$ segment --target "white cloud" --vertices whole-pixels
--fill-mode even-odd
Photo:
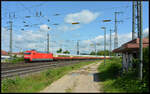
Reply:
[[[98,12],[94,12],[94,13],[88,10],[83,10],[80,12],[68,14],[65,18],[64,21],[67,23],[79,22],[85,24],[87,24],[91,22],[96,19],[99,15],[99,13]]]
[[[2,27],[1,30],[2,31],[1,34],[1,43],[2,47],[1,45],[3,51],[4,48],[6,51],[9,51],[9,36],[10,34],[8,29],[7,31],[7,28]]]
[[[83,44],[86,45],[97,43],[100,43],[99,47],[98,45],[97,48],[99,50],[103,50],[104,48],[104,35],[98,35],[100,36],[96,36],[95,38],[87,40],[85,40],[84,39]],[[124,43],[130,41],[132,37],[132,33],[128,33],[126,34],[119,34],[118,37],[118,46],[120,46]],[[109,49],[110,41],[110,34],[106,34],[106,49]],[[112,42],[112,50],[114,47],[114,33],[113,33],[111,38]]]
[[[82,26],[76,25],[74,26],[73,26],[69,29],[72,31],[80,28]]]
[[[40,30],[43,31],[50,31],[51,29],[48,25],[44,24],[42,25],[40,25]]]
[[[99,13],[97,12],[92,12],[88,10],[82,10],[81,12],[75,13],[71,13],[67,15],[66,16],[64,19],[64,20],[66,23],[79,22],[85,24],[87,24],[95,20],[99,15]],[[71,25],[62,25],[57,28],[57,30],[65,32],[68,31],[73,31],[78,29],[82,26],[78,25],[73,25],[69,24]]]
[[[94,43],[94,42],[102,44],[96,48],[99,49],[103,50],[104,46],[104,36],[103,35],[99,35],[99,36],[94,37],[96,38],[85,40],[83,41],[83,45],[88,45]],[[118,34],[118,47],[119,47],[123,44],[131,40],[132,38],[132,32],[128,32],[130,33],[122,34]],[[110,35],[108,34],[106,34],[106,45],[107,43],[106,49],[109,49],[110,37]],[[143,33],[144,37],[148,35],[149,35],[149,28],[145,28],[147,29],[144,29]],[[114,49],[114,34],[115,34],[113,31],[112,36],[112,49]]]
[[[60,26],[56,29],[59,31],[63,31],[64,32],[69,31],[73,31],[79,29],[81,27],[79,25],[71,26],[65,25],[61,25],[63,26]]]
[[[26,50],[29,49],[33,48],[34,49],[44,48],[45,44],[44,46],[44,41],[45,41],[47,37],[46,38],[46,33],[44,32],[33,32],[32,30],[28,30],[23,32],[22,32],[19,34],[14,33],[13,36],[13,50],[20,48],[22,48]]]
[[[144,29],[143,33],[143,37],[147,37],[149,34],[149,28],[145,28],[147,29]]]
[[[16,49],[24,48],[25,50],[33,48],[34,49],[45,51],[47,46],[46,47],[47,41],[46,41],[47,39],[46,32],[42,32],[36,31],[28,30],[20,33],[21,34],[15,33],[13,30],[13,50]],[[96,38],[89,39],[82,41],[79,42],[80,46],[80,52],[88,51],[90,52],[95,49],[94,48],[93,46],[90,46],[90,44],[99,43],[102,45],[98,46],[97,45],[97,50],[103,50],[104,48],[104,37],[103,35],[99,35],[99,36],[94,37]],[[69,42],[61,41],[57,42],[50,42],[50,51],[53,51],[55,53],[58,49],[62,47],[64,50],[66,49],[73,50],[71,51],[76,52],[76,40],[75,42],[71,42],[73,43],[72,46],[68,46]],[[2,33],[1,31],[2,36],[1,39],[2,49],[9,51],[9,31],[5,28],[2,27]],[[120,46],[125,43],[131,40],[132,38],[132,32],[128,32],[130,33],[123,34],[119,34],[118,36],[118,40],[119,44],[118,46]],[[106,36],[106,41],[108,45],[107,44],[106,49],[109,49],[109,33],[107,33]],[[149,28],[147,28],[143,30],[143,36],[148,35],[149,31]],[[114,31],[112,34],[112,50],[114,46]],[[78,27],[67,27],[66,31],[67,30],[72,30]],[[63,47],[66,43],[66,48]],[[63,46],[60,45],[61,43]]]
[[[122,34],[118,35],[118,46],[120,46],[125,43],[131,40],[132,40],[132,32],[128,32],[130,33]]]

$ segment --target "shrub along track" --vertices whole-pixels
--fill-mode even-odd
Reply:
[[[70,65],[78,63],[82,61],[90,61],[88,60],[76,60],[72,61],[60,61],[44,62],[38,62],[28,63],[22,62],[14,64],[10,63],[1,63],[1,77],[2,79],[10,77],[18,76],[22,76],[27,75],[27,74],[41,71],[45,69],[52,68],[60,67],[68,65]]]

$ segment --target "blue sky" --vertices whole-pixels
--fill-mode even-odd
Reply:
[[[123,23],[118,23],[119,46],[124,43],[130,40],[131,40],[132,22],[132,2],[130,1],[122,2],[124,1],[106,1],[108,2],[100,1],[93,1],[95,2],[89,1],[75,1],[77,2],[69,1],[71,2],[65,1],[49,1],[51,2],[46,1],[42,2],[43,1],[29,1],[31,2],[23,1],[17,1],[13,2],[3,1],[2,4],[2,15],[1,13],[2,19],[2,49],[8,51],[9,49],[9,30],[7,30],[8,26],[9,26],[8,22],[9,20],[8,13],[14,14],[13,13],[15,12],[16,19],[13,18],[13,36],[14,34],[13,41],[13,52],[20,51],[21,47],[22,49],[23,50],[27,50],[33,48],[43,51],[46,50],[46,33],[49,32],[50,34],[50,51],[54,53],[61,47],[63,50],[67,50],[71,51],[72,55],[76,53],[76,41],[80,39],[80,52],[84,52],[87,53],[95,49],[91,46],[91,44],[96,42],[102,44],[96,48],[99,50],[103,50],[103,38],[104,32],[101,28],[102,26],[106,26],[107,30],[107,44],[109,41],[109,33],[110,27],[113,31],[114,27],[114,12],[116,11],[120,11],[124,13],[122,14],[117,15],[117,19],[119,20],[123,20]],[[149,19],[148,2],[144,0],[143,5],[143,28],[144,34],[148,34],[149,29],[148,27],[149,23]],[[73,21],[78,21],[81,23],[77,25],[72,25],[69,23]],[[113,21],[108,23],[104,23],[101,21],[105,19],[109,19]],[[43,17],[36,17],[36,12],[40,12],[41,11]],[[27,27],[22,27],[25,25],[31,25],[33,26]],[[31,16],[31,18],[25,18],[25,16]],[[57,16],[53,16],[56,14],[61,14]],[[34,26],[33,27],[34,23],[39,25]],[[47,29],[48,25],[50,28],[50,30]],[[60,25],[52,25],[56,23]],[[22,22],[25,20],[26,24]],[[107,45],[107,50],[109,47],[109,45]],[[50,22],[48,22],[48,19],[50,19]],[[24,28],[24,31],[20,30]],[[113,40],[112,38],[112,42],[113,44]]]

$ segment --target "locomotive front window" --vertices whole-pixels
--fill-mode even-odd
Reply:
[[[25,53],[23,54],[29,55],[32,53]]]

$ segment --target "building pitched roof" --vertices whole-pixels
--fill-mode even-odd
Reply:
[[[139,38],[132,40],[122,45],[118,48],[117,48],[112,51],[116,53],[121,52],[127,52],[138,51],[139,45]],[[148,45],[149,47],[149,39],[147,38],[143,38],[143,48],[147,47]]]
[[[7,52],[3,50],[1,50],[1,55],[8,55],[8,52]]]

